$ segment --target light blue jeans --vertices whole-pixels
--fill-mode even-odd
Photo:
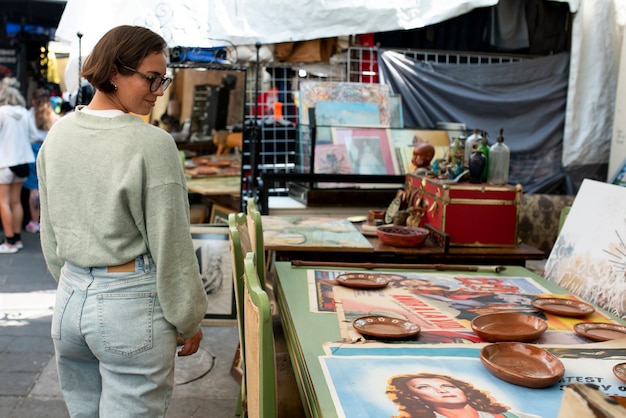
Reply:
[[[165,320],[156,293],[155,265],[149,255],[142,255],[135,260],[135,272],[109,273],[107,268],[83,268],[67,263],[62,269],[57,292],[51,331],[54,343],[61,387],[71,418],[83,418],[164,417],[172,394],[176,345],[176,329]]]

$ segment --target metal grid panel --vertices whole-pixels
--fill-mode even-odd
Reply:
[[[256,63],[251,63],[247,72],[246,111],[245,119],[249,138],[244,145],[243,155],[244,173],[251,173],[251,155],[252,145],[255,135],[259,137],[257,159],[258,173],[265,172],[289,173],[296,172],[309,172],[309,164],[304,159],[311,152],[305,148],[311,146],[307,127],[299,126],[297,106],[300,82],[307,80],[371,83],[379,83],[379,72],[377,58],[378,48],[350,47],[345,54],[345,60],[330,65],[288,64],[273,64],[261,69],[270,75],[270,83],[262,83],[263,77],[256,78]],[[484,65],[522,61],[529,56],[472,53],[466,52],[423,50],[408,50],[395,50],[413,59],[447,64],[472,65]],[[262,95],[271,88],[274,99],[284,103],[282,111],[284,123],[271,123],[272,108],[262,102],[268,97]],[[272,195],[287,195],[287,184],[275,184],[268,187]],[[254,126],[260,127],[256,132],[252,132]],[[254,109],[259,109],[258,116]]]

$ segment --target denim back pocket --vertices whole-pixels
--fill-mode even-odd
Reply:
[[[53,318],[51,326],[51,337],[54,339],[61,340],[61,332],[63,317],[71,296],[75,292],[72,288],[60,281],[57,288],[55,299]]]
[[[101,294],[97,296],[98,304],[98,320],[102,341],[106,350],[114,354],[127,357],[149,350],[153,344],[153,316],[156,300],[156,292],[129,292],[127,293],[119,293]]]

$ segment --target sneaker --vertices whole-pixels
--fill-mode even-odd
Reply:
[[[20,241],[22,240],[18,241],[14,244],[15,248],[18,248],[16,249],[20,250],[24,248],[22,241]]]
[[[9,245],[9,244],[5,242],[1,244],[0,245],[0,254],[4,253],[7,254],[17,253],[18,252],[18,248],[15,246]]]
[[[38,222],[30,221],[26,226],[26,230],[31,233],[38,233],[40,228],[40,224]]]

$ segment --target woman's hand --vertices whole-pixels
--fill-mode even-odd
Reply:
[[[178,356],[188,356],[193,354],[197,352],[200,347],[200,344],[203,336],[202,329],[198,329],[200,330],[193,336],[189,338],[185,338],[183,341],[183,345],[181,349],[178,353]]]

